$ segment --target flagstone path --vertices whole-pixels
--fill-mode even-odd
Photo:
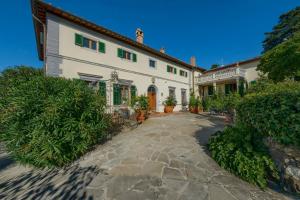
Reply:
[[[233,175],[220,168],[211,158],[208,154],[205,146],[211,134],[223,128],[223,120],[217,117],[185,113],[155,118],[151,118],[134,130],[119,134],[110,141],[91,152],[68,168],[59,170],[38,170],[13,164],[0,168],[0,199],[84,199],[125,200],[203,200],[275,200],[292,199],[269,189],[264,191],[239,179]],[[8,155],[1,154],[0,153],[0,167],[2,158]]]

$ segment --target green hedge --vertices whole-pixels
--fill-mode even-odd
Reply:
[[[278,174],[274,163],[268,155],[267,151],[262,141],[262,136],[258,133],[246,127],[240,125],[235,127],[227,127],[223,132],[219,132],[216,136],[211,138],[209,142],[209,150],[211,151],[213,159],[222,167],[235,174],[245,180],[249,182],[257,185],[263,188],[267,186],[267,179],[270,177],[278,178]]]
[[[271,84],[267,84],[264,88],[259,90],[255,93],[250,94],[245,96],[244,100],[238,105],[237,110],[238,120],[242,123],[254,129],[265,136],[270,136],[284,144],[294,144],[300,146],[300,83],[296,82],[284,82],[286,83]]]
[[[69,80],[61,78],[46,77],[34,75],[24,81],[20,81],[19,84],[13,84],[7,95],[1,94],[6,100],[0,102],[0,136],[15,159],[23,163],[30,164],[41,167],[50,166],[62,166],[70,163],[90,149],[96,144],[106,138],[107,129],[110,127],[110,117],[105,112],[105,100],[99,96],[83,82],[79,80]],[[5,73],[3,73],[2,80],[6,79]]]
[[[216,95],[205,97],[203,98],[202,103],[205,111],[211,111],[213,110],[217,112],[232,112],[232,111],[239,103],[241,99],[241,97],[239,94],[235,93],[229,93],[231,94],[223,95]]]

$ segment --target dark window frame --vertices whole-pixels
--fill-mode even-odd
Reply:
[[[156,61],[152,59],[149,59],[149,67],[154,68],[156,68]],[[152,64],[154,65],[151,65]]]

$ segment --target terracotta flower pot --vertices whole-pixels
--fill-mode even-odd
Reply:
[[[136,118],[136,119],[139,123],[143,123],[141,122],[145,121],[145,111],[142,110],[138,112]]]
[[[191,107],[191,113],[198,114],[199,112],[198,107]]]
[[[174,106],[165,106],[164,111],[165,113],[169,113],[173,112]]]

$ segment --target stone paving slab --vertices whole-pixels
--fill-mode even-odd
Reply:
[[[268,189],[264,191],[239,179],[221,168],[207,155],[205,145],[210,135],[223,128],[223,119],[206,115],[180,114],[151,118],[136,129],[117,135],[110,141],[89,153],[66,169],[56,170],[38,170],[14,164],[4,169],[0,169],[0,199],[76,199],[125,200],[231,200],[254,200],[258,199],[275,200],[294,199]]]

